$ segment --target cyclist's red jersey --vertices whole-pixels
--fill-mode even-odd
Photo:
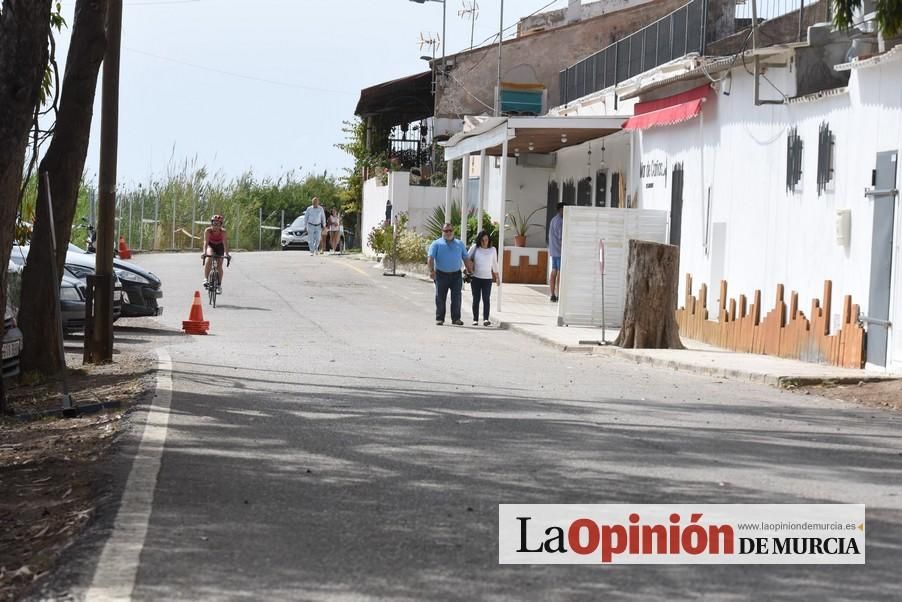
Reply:
[[[211,227],[208,233],[208,244],[222,244],[224,240],[224,232],[222,229],[216,230]]]

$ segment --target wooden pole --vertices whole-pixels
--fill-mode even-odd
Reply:
[[[99,178],[99,191],[95,288],[93,296],[94,302],[94,313],[88,319],[93,320],[92,337],[85,341],[85,361],[89,363],[107,363],[112,361],[113,349],[112,315],[113,311],[113,257],[116,234],[115,227],[118,133],[119,78],[122,12],[122,0],[110,0],[106,17],[107,45],[103,66]]]

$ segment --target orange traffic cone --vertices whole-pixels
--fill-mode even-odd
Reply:
[[[183,322],[183,330],[188,334],[195,334],[206,335],[209,327],[209,322],[203,319],[202,306],[200,292],[195,290],[193,303],[189,313],[189,319]]]
[[[118,254],[121,259],[131,259],[132,255],[125,241],[124,236],[120,235],[119,242],[119,247]]]

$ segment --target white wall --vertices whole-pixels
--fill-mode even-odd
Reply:
[[[777,283],[785,284],[788,303],[790,290],[798,291],[801,310],[810,315],[810,299],[822,296],[824,279],[833,280],[832,326],[836,326],[845,293],[867,313],[873,203],[862,192],[869,186],[876,153],[902,147],[902,61],[853,73],[848,93],[805,102],[754,107],[752,78],[741,69],[734,70],[731,95],[717,94],[704,104],[703,117],[679,125],[645,130],[639,140],[641,161],[662,160],[668,165],[667,179],[655,179],[653,188],[642,187],[642,208],[670,210],[672,166],[679,160],[684,163],[684,183],[680,274],[693,273],[696,288],[702,281],[709,285],[708,310],[717,308],[718,279],[728,279],[730,297],[762,291],[762,315],[772,308]],[[818,197],[816,185],[818,134],[822,122],[827,122],[835,137],[834,178],[826,192]],[[786,190],[787,130],[795,125],[803,141],[802,180],[794,193]],[[851,208],[852,234],[848,248],[836,244],[835,213],[839,208]],[[788,94],[792,93],[791,75],[784,70],[771,69],[767,77]],[[902,290],[896,278],[892,312],[899,312]],[[889,354],[902,364],[902,339],[894,353],[891,339]],[[706,216],[705,193],[711,187],[710,216]],[[710,223],[706,251],[706,218]],[[897,209],[897,234],[902,221]]]
[[[541,210],[529,219],[529,223],[536,225],[528,230],[526,246],[533,247],[545,248],[545,208],[547,204],[547,186],[553,171],[549,168],[525,167],[516,164],[516,159],[509,159],[507,191],[507,213],[515,213],[518,209],[521,216],[525,218],[535,209]],[[505,234],[505,246],[512,246],[515,233],[510,227]]]
[[[361,231],[362,241],[361,247],[364,253],[368,255],[374,255],[374,251],[367,244],[368,235],[373,228],[384,222],[386,201],[389,199],[389,186],[378,186],[378,179],[374,178],[364,181],[363,190],[363,196],[362,219]]]
[[[446,188],[429,186],[411,186],[409,182],[409,172],[403,171],[390,172],[387,185],[381,186],[375,178],[364,182],[362,235],[364,239],[362,247],[365,253],[372,255],[373,251],[365,243],[370,231],[384,222],[386,201],[391,198],[393,215],[408,213],[408,229],[424,234],[426,233],[425,223],[433,213],[435,207],[444,207]],[[461,190],[456,186],[452,191],[452,203],[460,201]]]

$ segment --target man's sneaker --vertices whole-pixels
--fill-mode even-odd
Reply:
[[[208,289],[209,287],[209,282],[206,280],[204,280],[203,283],[203,287],[204,289]]]
[[[463,321],[459,319],[452,321],[453,325],[461,326],[463,325]]]
[[[436,325],[440,326],[444,324],[444,321],[442,320],[436,320]]]
[[[550,301],[553,302],[558,302],[558,297],[554,295],[553,294],[550,298]]]
[[[478,320],[473,320],[472,325],[474,326],[478,326]]]
[[[217,286],[216,289],[216,293],[220,295],[222,294],[222,288],[221,286]]]
[[[485,320],[482,325],[487,327],[492,325],[491,321],[487,320]]]

